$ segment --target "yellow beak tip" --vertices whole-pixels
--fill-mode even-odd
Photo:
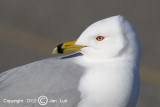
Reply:
[[[52,55],[59,53],[57,51],[57,47],[55,48],[54,49],[52,53]]]

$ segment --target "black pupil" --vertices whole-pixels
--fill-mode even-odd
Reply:
[[[103,37],[99,37],[99,40],[103,39],[101,38]]]

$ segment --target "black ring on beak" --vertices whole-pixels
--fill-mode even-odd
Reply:
[[[65,49],[62,49],[63,43],[57,46],[57,51],[58,53],[63,54],[63,50]]]

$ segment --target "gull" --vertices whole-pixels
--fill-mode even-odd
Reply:
[[[38,61],[18,67],[12,69],[4,72],[0,74],[0,105],[4,107],[38,107],[43,104],[46,107],[135,107],[138,99],[140,88],[139,71],[141,52],[140,43],[137,35],[133,26],[123,16],[117,15],[96,22],[91,25],[81,34],[77,40],[63,43],[59,45],[53,50],[53,54],[63,54],[69,52],[75,52],[75,53],[63,56],[49,58]]]

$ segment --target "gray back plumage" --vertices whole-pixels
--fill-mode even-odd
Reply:
[[[54,100],[58,101],[54,103],[47,102],[49,103],[44,107],[76,107],[78,103],[80,100],[80,93],[77,88],[78,88],[79,81],[83,73],[84,68],[74,63],[73,60],[75,58],[66,58],[68,57],[62,58],[58,57],[56,58],[52,58],[46,59],[28,64],[23,66],[12,69],[0,74],[0,104],[4,107],[38,107],[40,106],[37,101],[38,97],[41,96],[46,96],[50,102],[50,99]],[[4,103],[3,99],[24,99],[23,103],[17,104],[12,104]],[[27,103],[26,99],[36,99],[36,103]],[[67,99],[67,103],[60,103],[59,100],[64,100]]]

